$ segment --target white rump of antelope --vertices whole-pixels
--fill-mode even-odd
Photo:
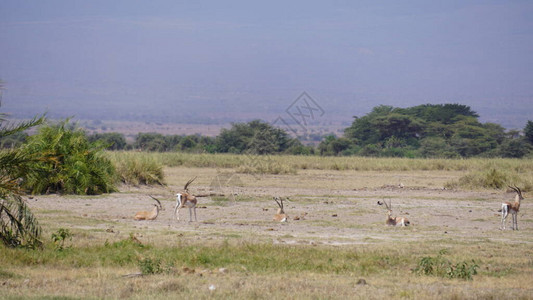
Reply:
[[[183,207],[188,207],[189,209],[190,218],[189,222],[192,222],[192,212],[194,209],[194,213],[195,221],[197,221],[196,210],[197,200],[195,196],[188,192],[188,186],[198,177],[194,177],[194,178],[190,180],[186,183],[184,187],[184,191],[181,193],[177,193],[176,196],[176,203],[174,213],[175,217],[179,220],[179,210]]]
[[[156,201],[158,203],[154,204],[153,203],[154,207],[151,211],[141,211],[136,213],[134,217],[134,220],[154,220],[156,219],[158,215],[160,210],[163,210],[161,203],[158,199],[150,195],[150,197]]]
[[[383,202],[379,201],[376,203],[379,205],[385,205],[388,211],[388,215],[386,221],[386,225],[393,226],[399,226],[403,227],[408,226],[410,225],[410,221],[407,218],[403,217],[392,217],[392,206],[391,201],[390,199],[388,204],[384,199]]]
[[[284,208],[283,199],[279,197],[274,197],[274,200],[277,204],[279,208],[278,209],[276,214],[274,215],[273,220],[279,222],[287,222],[288,220],[288,215],[284,212]]]
[[[510,212],[512,216],[512,224],[511,228],[514,230],[518,230],[518,226],[517,217],[520,207],[521,202],[524,198],[520,189],[515,184],[514,188],[513,186],[507,186],[516,192],[515,198],[515,202],[503,202],[500,210],[502,214],[501,227],[500,229],[503,230],[505,229],[505,222],[507,217]]]

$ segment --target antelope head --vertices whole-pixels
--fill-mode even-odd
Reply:
[[[153,204],[160,210],[164,210],[160,201],[156,198],[151,195],[149,195],[151,198],[157,202],[157,204]]]

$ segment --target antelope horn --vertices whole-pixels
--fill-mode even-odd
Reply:
[[[187,190],[188,186],[197,178],[197,176],[187,182],[184,187],[184,190],[188,191]]]
[[[151,195],[149,195],[150,197],[158,203],[160,209],[162,210],[163,209],[160,201],[156,198]]]
[[[517,192],[522,198],[522,194],[520,188],[518,188],[515,184],[515,187],[517,191]]]
[[[280,202],[276,199],[278,199],[278,197],[274,197],[275,202],[277,203],[279,207],[283,209],[282,203],[281,205]]]

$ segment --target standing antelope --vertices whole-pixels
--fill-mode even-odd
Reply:
[[[154,208],[150,211],[141,211],[136,213],[134,217],[134,220],[154,220],[156,219],[158,215],[160,210],[163,210],[162,206],[160,201],[154,197],[150,195],[151,198],[155,200],[158,204],[154,204]]]
[[[376,203],[379,205],[385,205],[388,211],[388,216],[386,221],[386,225],[393,226],[399,226],[403,227],[408,226],[410,225],[410,221],[406,218],[402,217],[393,217],[391,216],[392,212],[392,207],[391,200],[389,200],[389,205],[384,199],[383,202],[379,201]]]
[[[275,202],[277,203],[279,207],[276,214],[274,215],[273,220],[279,222],[287,222],[288,218],[284,211],[283,199],[279,197],[274,197]]]
[[[188,222],[192,222],[192,210],[194,210],[195,221],[197,221],[196,210],[197,200],[195,196],[189,193],[188,188],[188,186],[198,177],[194,177],[194,178],[190,180],[185,184],[183,193],[177,193],[176,196],[177,199],[175,208],[174,213],[178,221],[179,219],[179,212],[180,208],[185,207],[185,206],[189,208],[190,217],[190,221]]]
[[[520,188],[519,188],[515,185],[514,187],[510,186],[508,187],[512,189],[516,192],[515,200],[513,203],[509,202],[503,202],[502,205],[501,209],[502,217],[502,225],[500,229],[503,230],[505,229],[505,222],[507,217],[509,213],[510,212],[512,216],[512,229],[514,230],[518,230],[517,215],[519,211],[521,202],[524,198],[522,195]]]

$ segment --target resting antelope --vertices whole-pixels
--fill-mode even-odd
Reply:
[[[388,211],[388,216],[386,221],[386,225],[393,226],[400,226],[404,227],[410,225],[410,221],[406,218],[402,217],[393,217],[391,216],[392,212],[392,207],[391,200],[389,200],[389,205],[384,199],[383,202],[379,201],[376,203],[379,205],[385,205]]]
[[[524,198],[522,195],[521,190],[517,186],[513,187],[509,186],[509,188],[513,189],[516,193],[515,200],[513,203],[509,202],[506,202],[502,203],[501,211],[502,215],[502,225],[500,229],[503,230],[505,229],[505,222],[507,217],[510,212],[512,216],[512,229],[514,230],[518,230],[517,216],[519,211],[521,202]]]
[[[274,197],[274,201],[278,204],[279,207],[276,214],[274,215],[273,220],[279,222],[287,222],[288,218],[284,211],[283,199],[279,197]]]
[[[134,220],[154,220],[156,219],[158,215],[160,210],[163,210],[162,206],[159,200],[154,197],[150,195],[151,198],[155,200],[158,204],[154,204],[154,208],[150,211],[141,211],[136,213],[134,217]]]
[[[178,221],[179,219],[179,212],[180,208],[185,207],[185,206],[189,208],[190,217],[190,221],[188,222],[192,222],[192,210],[194,210],[194,213],[195,221],[197,221],[196,210],[197,200],[195,196],[189,193],[188,188],[188,187],[196,178],[195,176],[194,178],[190,180],[185,184],[183,193],[177,193],[176,196],[177,199],[175,208],[174,213]]]

